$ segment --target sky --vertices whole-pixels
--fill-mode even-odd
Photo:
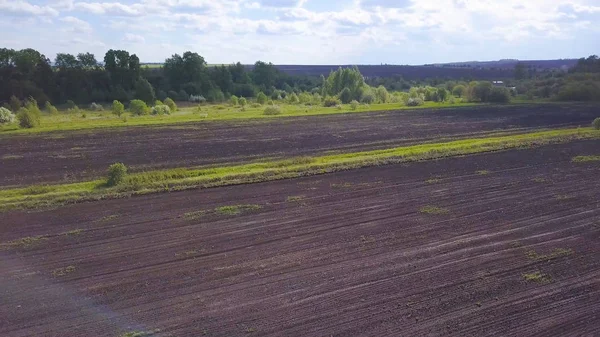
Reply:
[[[199,53],[210,64],[241,62],[247,64],[260,60],[280,64],[422,64],[480,60],[577,58],[600,54],[600,0],[279,0],[49,0],[0,0],[0,47],[17,49],[35,48],[53,60],[58,52],[72,53],[91,52],[101,61],[107,49],[123,49],[136,54],[142,62],[162,62],[171,55],[191,51]]]

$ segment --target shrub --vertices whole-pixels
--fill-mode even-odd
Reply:
[[[155,105],[151,110],[152,115],[170,115],[171,111],[168,105]]]
[[[145,78],[141,78],[136,82],[135,87],[135,98],[143,101],[148,104],[152,104],[155,100],[156,96],[155,97],[155,92],[151,84]]]
[[[162,101],[158,100],[157,99],[154,103],[154,106],[164,105]]]
[[[570,83],[565,86],[558,91],[557,99],[561,101],[591,101],[600,99],[600,86],[594,83],[590,82],[585,82],[583,83]]]
[[[113,114],[119,117],[123,114],[124,110],[124,105],[120,102],[118,100],[114,100],[112,104],[112,109],[111,109]]]
[[[58,112],[57,108],[54,106],[48,101],[46,101],[45,105],[45,109],[47,113],[52,114],[57,114]]]
[[[224,93],[219,89],[211,89],[207,94],[206,99],[210,102],[215,102],[213,103],[222,102],[226,99],[225,98]]]
[[[122,163],[116,163],[109,166],[108,173],[107,185],[110,186],[115,186],[121,184],[124,180],[127,173],[127,167]]]
[[[103,111],[103,106],[100,104],[98,104],[94,102],[90,104],[90,110],[95,111]]]
[[[407,101],[406,105],[409,106],[419,106],[424,104],[423,100],[422,99],[417,97],[418,98],[409,98]]]
[[[267,102],[267,105],[271,106],[275,105],[273,100],[271,99],[270,98]]]
[[[30,111],[27,109],[23,107],[24,108],[20,108],[16,116],[19,122],[20,127],[25,128],[33,128],[39,126],[40,120],[40,119],[39,115],[35,114],[35,112]]]
[[[297,104],[299,103],[299,99],[298,95],[295,94],[297,93],[293,93],[289,95],[288,94],[287,99],[290,104]]]
[[[67,99],[66,104],[67,109],[73,109],[77,108],[77,106],[72,100],[68,100]]]
[[[233,106],[237,106],[239,104],[239,100],[237,96],[233,95],[230,98],[230,104]]]
[[[241,97],[240,99],[239,97],[239,105],[242,105],[240,106],[245,107],[247,105],[247,101],[245,97]]]
[[[465,94],[466,90],[466,87],[463,85],[457,85],[453,88],[452,93],[453,95],[457,97],[461,97]]]
[[[339,99],[336,97],[327,96],[323,101],[323,106],[326,107],[334,107],[341,104],[340,99]]]
[[[361,99],[361,103],[366,104],[370,104],[374,103],[376,99],[374,94],[370,92],[368,92],[363,94]]]
[[[177,111],[177,106],[173,99],[172,99],[168,97],[165,99],[164,100],[164,105],[168,106],[171,112],[173,112]]]
[[[38,106],[37,101],[31,97],[25,101],[24,107],[31,112],[36,115],[38,119],[41,117],[41,111]]]
[[[264,115],[278,115],[282,113],[281,109],[279,106],[273,105],[265,108],[264,113]]]
[[[9,124],[14,122],[15,120],[15,115],[9,110],[3,107],[0,107],[0,124]]]
[[[352,110],[357,110],[358,106],[359,108],[360,103],[358,101],[354,100],[353,99],[350,103],[350,106]]]
[[[498,103],[508,103],[510,100],[510,93],[508,89],[507,88],[497,87],[493,87],[490,92],[488,96],[488,100],[489,102]]]
[[[261,107],[261,104],[257,103],[253,103],[252,102],[251,107],[256,108]]]
[[[13,94],[10,98],[9,104],[13,112],[17,112],[22,106],[22,102],[15,96]]]
[[[205,97],[201,95],[190,95],[189,97],[189,101],[195,103],[205,103],[207,101]]]
[[[145,102],[141,100],[132,100],[129,105],[129,109],[133,115],[138,115],[136,116],[144,115],[148,113],[148,108]]]
[[[345,87],[338,95],[338,97],[342,103],[346,104],[350,102],[352,99],[352,94],[349,88]]]
[[[596,118],[592,123],[592,127],[597,130],[600,130],[600,118]]]
[[[259,92],[256,98],[256,101],[257,103],[262,105],[266,103],[268,98],[267,97],[263,92]]]
[[[389,102],[390,98],[389,92],[387,90],[384,86],[380,85],[375,91],[376,100],[381,103],[385,103]]]
[[[298,95],[298,97],[299,103],[304,104],[310,103],[311,102],[313,97],[309,93],[305,92],[303,92]]]

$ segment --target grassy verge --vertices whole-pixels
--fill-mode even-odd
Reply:
[[[15,124],[0,126],[0,134],[30,134],[54,131],[63,131],[134,126],[163,125],[207,121],[218,121],[252,119],[277,118],[364,112],[402,110],[409,110],[429,108],[451,108],[478,105],[473,103],[441,103],[427,102],[423,105],[418,107],[409,107],[396,103],[362,105],[353,111],[349,105],[342,105],[340,109],[334,107],[310,106],[284,104],[280,105],[283,112],[279,115],[263,115],[266,106],[255,107],[247,106],[243,111],[241,107],[236,107],[228,105],[203,105],[199,111],[194,107],[183,108],[171,115],[161,116],[154,116],[150,115],[133,117],[127,113],[123,119],[113,115],[108,111],[94,111],[82,110],[80,114],[62,112],[54,115],[44,113],[39,127],[30,129],[21,129]],[[84,111],[87,117],[81,117]]]
[[[303,157],[286,160],[270,161],[210,168],[182,168],[144,172],[129,175],[121,185],[114,187],[107,187],[104,180],[98,180],[58,185],[36,186],[4,190],[0,190],[0,210],[53,206],[81,201],[118,198],[142,194],[229,185],[250,183],[320,174],[369,166],[442,158],[444,157],[539,146],[554,143],[562,143],[575,140],[600,138],[600,132],[589,128],[579,128],[547,131],[515,135],[461,140],[439,143],[424,144],[387,149],[313,157]]]

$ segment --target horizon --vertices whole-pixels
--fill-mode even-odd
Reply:
[[[2,47],[15,49],[34,48],[53,60],[57,53],[92,52],[100,62],[108,49],[122,49],[136,54],[143,63],[161,63],[168,57],[188,50],[202,55],[209,64],[253,63],[260,60],[279,65],[417,65],[491,61],[455,61],[460,60],[500,60],[504,59],[535,60],[575,59],[597,54],[600,47],[600,28],[592,24],[600,20],[600,4],[590,0],[536,0],[525,3],[515,0],[502,1],[436,0],[339,0],[327,2],[312,0],[226,0],[217,2],[205,0],[124,0],[102,2],[69,0],[0,0],[0,25],[5,33],[0,39]]]

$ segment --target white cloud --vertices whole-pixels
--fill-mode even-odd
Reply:
[[[29,2],[20,0],[0,0],[0,15],[5,15],[46,16],[56,16],[60,13],[56,10],[48,6],[41,6],[30,4]]]
[[[144,12],[142,6],[139,4],[129,5],[125,5],[117,2],[105,3],[107,2],[99,3],[78,2],[73,5],[75,10],[79,10],[99,15],[127,16],[135,16],[142,15]]]
[[[145,42],[145,38],[143,36],[129,33],[126,33],[123,38],[122,41],[122,42],[129,43],[143,43]]]
[[[78,33],[89,33],[93,30],[90,24],[87,22],[78,18],[72,16],[68,16],[60,19],[60,21],[67,23],[70,26],[66,27],[65,26],[65,31],[73,32]]]

